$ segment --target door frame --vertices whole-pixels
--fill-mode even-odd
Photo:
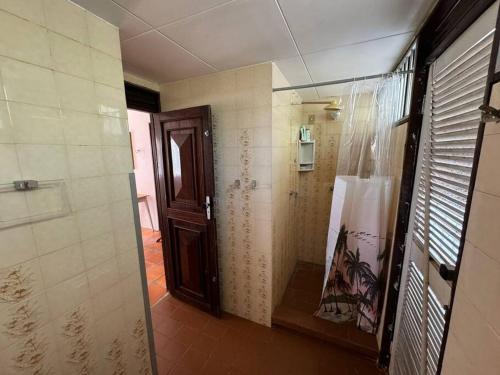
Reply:
[[[394,237],[394,244],[390,262],[391,266],[387,288],[387,300],[378,363],[380,367],[388,368],[391,358],[391,346],[394,334],[405,251],[406,235],[408,228],[420,138],[423,116],[423,108],[430,65],[487,9],[494,4],[495,0],[439,0],[417,35],[416,61],[405,149],[396,227]],[[450,304],[446,314],[444,331],[437,372],[441,372],[454,299],[465,239],[467,226],[484,131],[484,123],[481,121],[478,132],[470,185],[455,274],[452,283]],[[492,85],[499,77],[495,77],[494,68],[498,50],[500,25],[497,18],[497,27],[494,38],[485,94],[485,105],[489,100]]]

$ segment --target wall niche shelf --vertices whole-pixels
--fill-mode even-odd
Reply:
[[[315,149],[315,140],[307,141],[302,141],[298,140],[298,153],[297,151],[298,158],[298,171],[301,172],[314,171]]]

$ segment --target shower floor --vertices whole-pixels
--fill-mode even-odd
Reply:
[[[324,272],[324,266],[303,262],[298,262],[281,302],[273,312],[272,321],[273,325],[282,327],[323,340],[371,358],[376,358],[378,353],[376,337],[357,329],[354,322],[350,322],[338,324],[312,316],[318,307],[321,296]]]

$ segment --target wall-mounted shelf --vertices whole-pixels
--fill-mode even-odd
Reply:
[[[315,149],[315,140],[307,141],[302,141],[298,140],[298,153],[297,151],[298,158],[297,162],[298,164],[298,172],[314,171]]]

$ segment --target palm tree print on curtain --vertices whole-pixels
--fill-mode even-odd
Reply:
[[[335,322],[356,321],[359,329],[375,334],[378,324],[377,308],[380,288],[379,277],[374,272],[370,264],[360,259],[360,251],[358,247],[352,249],[348,247],[348,239],[352,237],[359,241],[369,243],[378,242],[379,237],[365,232],[348,231],[345,225],[341,225],[334,252],[334,258],[329,271],[319,308],[315,315]],[[377,256],[377,262],[382,262],[384,256],[383,252]],[[381,269],[378,263],[376,269]]]

